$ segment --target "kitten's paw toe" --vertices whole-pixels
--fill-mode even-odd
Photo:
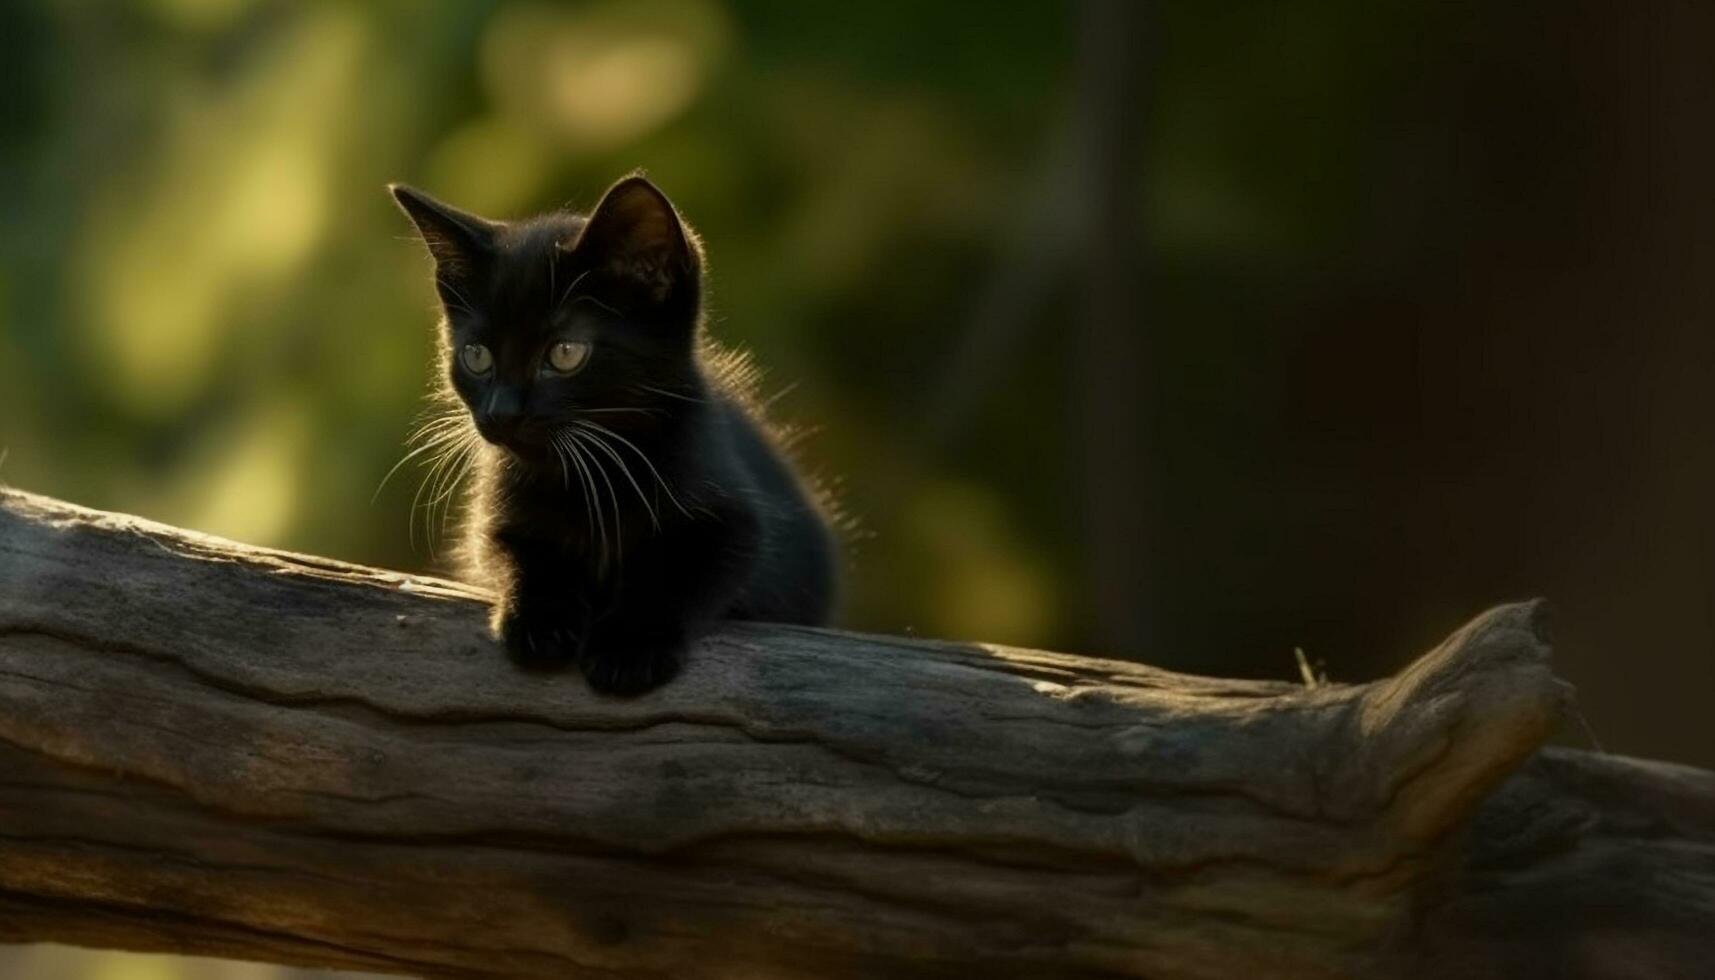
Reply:
[[[678,674],[683,664],[684,650],[680,643],[624,644],[608,646],[601,652],[589,653],[579,659],[579,665],[592,688],[601,693],[619,696],[636,696],[664,684]]]
[[[521,667],[533,670],[546,670],[564,667],[576,657],[579,645],[575,632],[561,620],[511,611],[500,618],[499,631],[510,659]]]

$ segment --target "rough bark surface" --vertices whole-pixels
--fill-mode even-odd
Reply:
[[[1127,663],[1010,648],[740,625],[702,642],[681,680],[634,701],[594,697],[576,677],[517,674],[485,633],[481,597],[449,583],[235,544],[0,489],[0,942],[53,941],[439,976],[566,977],[1132,976],[1137,977],[1700,976],[1715,948],[1715,773],[1540,746],[1569,694],[1552,673],[1539,602],[1492,609],[1386,682],[1318,687],[1185,676]]]

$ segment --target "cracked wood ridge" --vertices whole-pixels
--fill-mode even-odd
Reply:
[[[681,680],[634,701],[593,697],[577,677],[516,674],[486,635],[480,597],[455,584],[250,547],[0,489],[0,941],[53,941],[436,976],[569,977],[1137,976],[1142,977],[1695,976],[1715,949],[1715,773],[1540,746],[1569,695],[1551,671],[1540,603],[1494,608],[1386,682],[1315,687],[1182,676],[1134,664],[1012,648],[739,625],[703,641]]]

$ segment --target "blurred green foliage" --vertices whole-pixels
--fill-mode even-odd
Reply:
[[[912,390],[934,377],[968,307],[963,291],[1008,215],[1007,200],[1065,94],[1066,13],[1058,4],[1010,5],[985,18],[978,39],[958,11],[927,12],[917,31],[899,32],[894,11],[857,4],[837,12],[784,4],[665,0],[589,3],[274,3],[243,0],[142,0],[125,4],[8,4],[0,44],[19,90],[7,99],[0,274],[0,444],[10,449],[3,476],[12,484],[254,542],[414,568],[432,559],[408,534],[412,479],[391,483],[372,507],[369,494],[396,457],[426,384],[432,321],[427,262],[380,189],[387,180],[408,179],[475,210],[500,216],[589,203],[617,176],[640,165],[670,191],[710,245],[715,332],[759,355],[783,420],[815,429],[800,451],[807,466],[841,485],[863,527],[854,535],[851,620],[868,625],[1044,641],[1053,627],[1054,559],[986,481],[911,454]],[[878,486],[910,493],[909,502],[866,498]],[[867,575],[876,566],[923,569],[912,575]]]
[[[405,568],[433,561],[409,533],[411,478],[369,496],[395,458],[426,383],[432,317],[427,263],[379,188],[397,178],[497,217],[591,202],[615,176],[641,165],[669,191],[709,243],[716,334],[757,353],[782,420],[812,429],[799,454],[854,515],[849,624],[1040,644],[1077,642],[1079,560],[1069,482],[1063,334],[1077,307],[1064,282],[1029,318],[1029,336],[948,440],[919,439],[1004,243],[1033,235],[1031,210],[1075,95],[1075,8],[1065,4],[928,5],[632,0],[586,3],[286,3],[263,0],[139,0],[8,4],[0,40],[15,88],[5,104],[0,277],[0,444],[10,448],[3,478],[20,486],[254,542]],[[1179,4],[1161,15],[1179,42],[1166,49],[1146,200],[1152,239],[1190,284],[1238,264],[1278,282],[1350,218],[1329,205],[1365,105],[1360,77],[1376,74],[1374,32],[1412,26],[1405,14],[1347,9],[1333,17],[1285,19],[1267,4],[1234,4],[1216,16]],[[1192,371],[1252,336],[1212,320],[1185,361]],[[1270,406],[1266,389],[1226,403],[1184,432],[1237,424]],[[1281,85],[1223,84],[1264,74]]]

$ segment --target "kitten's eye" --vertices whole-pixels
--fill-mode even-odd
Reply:
[[[473,374],[480,375],[486,374],[492,369],[493,363],[492,353],[485,346],[478,344],[467,344],[460,350],[460,359],[463,366]]]
[[[547,366],[555,372],[562,374],[570,374],[579,369],[589,357],[590,345],[584,342],[560,341],[550,347],[547,357]]]

